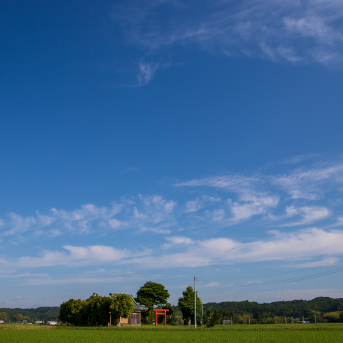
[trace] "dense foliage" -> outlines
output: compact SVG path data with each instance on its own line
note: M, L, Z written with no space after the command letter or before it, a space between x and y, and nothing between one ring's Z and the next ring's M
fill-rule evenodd
M143 314L144 318L151 322L153 320L153 316L152 312L153 308L157 307L164 308L168 305L167 299L170 297L169 293L162 284L156 283L151 281L147 281L138 291L136 301L141 304L145 306L150 310Z
M247 301L235 302L207 303L204 307L205 310L217 310L222 314L223 318L229 320L232 318L234 323L246 323L250 316L253 323L273 323L290 322L296 318L300 319L307 318L312 322L339 322L343 317L340 317L340 314L343 309L343 299L334 299L327 297L319 297L309 301L303 300L283 301L259 304L260 303ZM338 314L329 316L323 314L330 312L334 312L338 310Z
M164 286L161 284L150 281L144 284L138 291L136 300L148 308L151 309L156 306L162 306L166 304L167 304L167 300L170 296L168 290L166 290Z
M216 324L220 324L220 319L221 321L222 316L218 310L213 311L209 310L207 310L205 314L206 322L206 326L208 327L212 327L216 325Z
M116 296L100 296L94 292L93 295L86 300L75 299L71 299L61 304L59 317L62 322L77 326L91 326L106 325L109 321L109 313L110 311L113 318L123 317L127 318L135 307L129 295L123 294L119 294Z
M183 292L183 296L179 298L178 303L178 307L182 313L183 317L184 320L188 320L190 324L190 322L194 317L194 291L192 287L188 286L186 290ZM201 318L202 308L202 303L200 299L196 293L196 312L197 322L200 322Z
M327 297L320 297L309 301L303 300L283 301L260 304L256 302L243 301L239 302L232 302L210 303L204 304L204 311L209 310L213 311L217 309L221 315L223 319L233 320L234 323L249 323L249 316L252 323L285 323L285 315L288 323L297 318L302 319L303 316L312 322L343 322L343 299L334 299ZM56 320L60 312L60 307L40 307L35 309L17 309L0 308L0 320L7 322L13 322L25 320L29 322L34 322L37 320ZM178 307L174 306L175 313L173 315L173 320L181 321L182 313ZM168 302L159 307L169 308ZM204 315L204 322L206 325L206 319ZM96 321L96 316L91 322ZM199 311L201 307L197 304ZM173 314L169 311L168 315ZM192 313L191 318L193 319Z

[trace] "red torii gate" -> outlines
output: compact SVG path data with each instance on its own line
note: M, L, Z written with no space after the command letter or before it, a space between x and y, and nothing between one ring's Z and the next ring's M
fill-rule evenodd
M166 314L166 312L169 312L169 309L153 309L153 310L155 313L155 326L157 326L157 315L164 315L165 319L165 326L167 325Z

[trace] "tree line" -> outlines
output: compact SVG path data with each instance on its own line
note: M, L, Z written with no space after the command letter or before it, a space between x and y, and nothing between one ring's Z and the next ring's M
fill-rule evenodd
M262 304L248 301L212 303L204 304L204 315L202 319L202 300L197 296L197 322L207 324L211 322L219 323L223 320L231 320L235 323L245 324L249 322L254 323L279 323L287 321L289 323L298 319L306 318L312 322L343 322L343 298L335 299L327 297L319 297L309 301L304 300L282 301ZM131 298L123 295L116 299L100 296L95 293L86 300L76 299L70 299L57 307L40 307L36 309L12 309L4 308L0 309L0 320L13 322L25 320L31 321L42 320L46 321L59 319L72 325L107 325L109 317L108 312L112 312L114 316L128 317L133 308ZM177 306L173 306L168 302L169 292L162 284L148 281L137 292L136 302L148 308L148 310L142 313L142 321L151 324L154 320L153 308L169 308L167 319L170 324L182 323L186 325L194 323L194 292L192 287L188 286L179 299ZM164 320L161 315L159 321Z
M128 317L134 308L134 305L129 295L123 294L118 294L116 297L112 296L101 296L94 292L87 300L76 299L70 299L67 301L62 303L60 307L59 318L62 322L77 326L91 326L106 325L109 321L109 312L113 313L113 317Z
M16 308L12 309L6 308L0 308L0 320L4 320L6 322L13 322L26 320L30 322L40 320L44 320L44 321L57 319L59 314L59 307L39 307L35 309L24 309Z
M313 322L343 322L343 298L333 299L329 297L318 297L309 301L304 300L282 301L267 303L248 302L248 300L239 302L208 303L204 305L204 310L218 310L221 315L221 319L228 320L232 319L234 323L246 323L250 320L251 323L274 323L293 322L297 319L303 320L303 318Z
M101 296L95 293L86 300L76 299L71 299L61 304L60 308L59 319L63 322L71 325L80 326L91 326L106 325L109 321L109 311L114 319L121 317L128 318L134 308L134 304L130 296L125 294L121 294L105 296ZM175 323L175 318L173 315L174 309L168 301L170 295L163 285L152 281L147 281L137 292L137 297L134 299L137 303L145 306L147 310L142 312L142 316L143 322L151 323L155 320L153 309L163 308L169 310L167 314L169 324ZM190 324L194 315L194 293L193 289L190 285L183 293L179 300L178 305L183 317L184 321ZM200 299L197 295L197 308L196 315L199 322L201 321L201 314L202 304ZM162 323L163 317L161 316L157 319Z

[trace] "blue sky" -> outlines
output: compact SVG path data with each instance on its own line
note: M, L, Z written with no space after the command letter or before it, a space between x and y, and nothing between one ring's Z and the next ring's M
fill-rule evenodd
M311 279L296 280L316 274L330 273L340 267L343 251L343 217L342 98L343 36L341 31L343 4L338 0L272 1L255 0L237 1L174 1L170 0L134 1L58 1L2 1L0 8L0 157L0 251L1 307L30 307L58 305L69 298L86 298L94 292L104 295L113 292L134 293L147 281L161 282L170 291L172 303L176 304L184 289L197 277L199 294L204 302L248 300L262 302L297 299L311 299L317 296L343 297L342 272ZM286 283L263 284L288 279L296 279Z

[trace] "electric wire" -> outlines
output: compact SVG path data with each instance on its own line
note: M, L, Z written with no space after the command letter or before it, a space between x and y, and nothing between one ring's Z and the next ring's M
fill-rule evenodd
M343 271L343 267L336 269L322 272L309 275L286 279L278 280L273 280L262 282L258 281L245 283L241 283L219 282L215 282L217 285L230 286L250 286L269 285L273 285L287 283L291 283L291 282L307 280L317 278L324 276L335 274ZM200 282L209 283L214 283L213 279L199 277L196 279Z
M311 270L321 268L325 268L338 265L343 263L343 262L338 262L325 266L321 266L305 268L299 269L295 271L283 272L284 273L269 274L265 275L257 276L252 277L250 276L235 278L211 278L212 282L214 280L239 280L243 279L260 278L275 276L283 275L288 274L300 272L308 270ZM200 276L199 279L201 278Z

